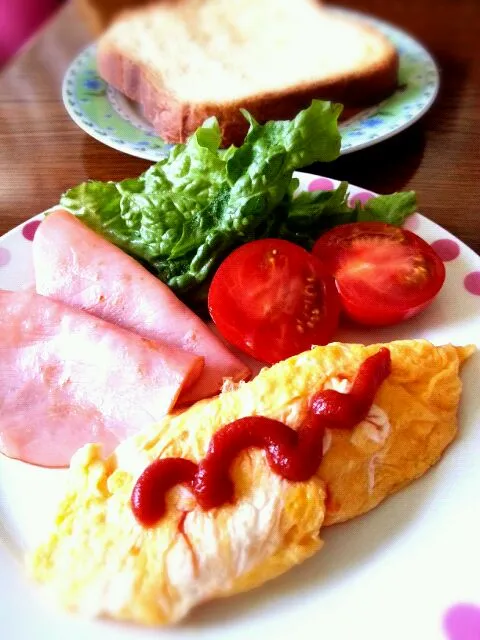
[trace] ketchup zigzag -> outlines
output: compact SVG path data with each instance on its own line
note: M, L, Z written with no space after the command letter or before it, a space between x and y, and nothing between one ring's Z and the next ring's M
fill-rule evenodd
M234 501L235 490L230 475L231 464L241 451L250 448L259 448L265 451L268 464L273 472L292 482L308 481L317 471L322 459L324 428L352 429L366 417L380 386L391 371L390 351L382 347L378 352L364 361L360 367L350 392L346 394L330 389L319 392L312 399L308 416L298 430L294 430L283 423L263 416L249 416L234 421L219 429L212 437L205 457L197 464L184 458L159 458L148 466L137 480L131 496L131 506L137 521L145 527L154 527L165 514L165 496L168 490L179 484L187 484L201 508L206 511Z

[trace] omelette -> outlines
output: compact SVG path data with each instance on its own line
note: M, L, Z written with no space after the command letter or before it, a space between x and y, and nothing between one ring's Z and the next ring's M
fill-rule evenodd
M457 410L461 392L459 368L475 347L434 346L423 339L390 342L391 372L379 388L366 417L351 430L326 428L323 437L323 458L316 474L304 482L287 481L272 471L262 449L247 448L236 457L229 472L236 492L234 501L204 512L186 485L179 484L167 493L165 513L155 526L145 527L133 515L131 499L135 484L148 465L159 458L182 457L197 463L205 456L211 437L228 423L247 416L263 416L277 420L296 430L305 421L314 393L330 388L347 394L362 363L382 347L335 343L307 351L261 371L253 381L239 383L212 399L202 401L121 443L111 457L103 457L100 445L86 444L72 459L67 490L48 537L28 558L29 571L63 606L89 616L103 616L150 625L172 624L182 619L196 604L252 589L292 568L321 549L320 527L349 519L370 509L392 493L424 473L437 461L457 432Z

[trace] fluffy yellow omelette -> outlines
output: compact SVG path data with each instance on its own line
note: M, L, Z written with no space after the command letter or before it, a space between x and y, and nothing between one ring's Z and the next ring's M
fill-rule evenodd
M161 423L121 444L111 457L104 459L98 445L85 445L72 459L67 492L59 507L49 538L27 558L30 571L64 606L90 616L103 616L151 625L175 623L201 602L255 588L303 561L322 548L321 525L343 521L371 509L391 493L425 472L438 459L457 431L456 415L461 391L459 366L474 351L474 347L434 346L425 340L389 342L393 370L379 390L366 419L351 431L327 430L323 439L324 457L316 476L306 482L288 482L269 470L263 451L250 449L239 455L232 467L236 502L204 513L186 487L180 485L168 492L166 516L153 528L143 528L135 519L129 504L133 486L146 466L159 457L184 457L198 462L206 452L212 434L229 422L245 416L260 415L279 420L296 429L303 422L312 395L327 387L347 392L362 362L382 346L335 343L303 353L262 371L254 380L164 419Z

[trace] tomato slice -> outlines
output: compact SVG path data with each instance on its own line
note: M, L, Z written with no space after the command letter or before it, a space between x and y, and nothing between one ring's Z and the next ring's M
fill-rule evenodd
M334 281L317 258L302 248L285 240L273 239L263 239L250 242L233 251L219 267L209 288L208 303L210 314L218 329L225 339L258 360L271 364L308 349L315 345L325 344L330 340L338 325L340 305Z
M414 316L430 304L441 288L445 279L445 266L435 252L422 238L407 230L380 222L359 222L338 226L321 236L314 246L313 252L325 265L328 271L334 276L344 312L352 319L366 325L386 325L393 324Z

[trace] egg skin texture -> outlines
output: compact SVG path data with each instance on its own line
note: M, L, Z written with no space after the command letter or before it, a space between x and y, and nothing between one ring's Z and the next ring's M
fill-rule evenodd
M156 527L145 529L134 518L130 503L133 486L147 465L158 458L182 456L197 462L205 455L211 435L234 419L257 414L281 421L295 429L304 422L313 395L328 386L347 391L363 361L383 345L364 346L335 343L305 352L261 371L255 379L213 399L202 401L123 442L111 457L104 459L98 445L85 445L72 459L68 488L48 539L27 558L32 577L44 584L63 606L89 616L103 616L151 625L170 624L181 620L193 607L208 600L252 589L279 575L316 553L322 546L319 534L322 524L342 521L364 512L429 468L456 434L456 412L460 394L459 365L471 352L470 348L435 347L424 340L391 342L392 373L378 391L367 419L350 431L329 430L324 439L324 458L316 475L307 482L288 482L270 471L262 451L251 449L241 453L230 470L235 487L235 502L204 513L186 488L181 485L168 492L166 514Z
M394 342L389 345L392 361L392 371L379 390L368 418L351 432L340 430L331 430L330 444L317 473L326 482L328 498L324 526L348 520L372 509L386 497L422 475L435 463L457 434L457 413L462 387L459 372L461 365L474 352L474 347L435 346L424 340ZM335 345L335 359L340 375L350 379L358 368L360 362L373 353L378 347L354 345L347 349Z

